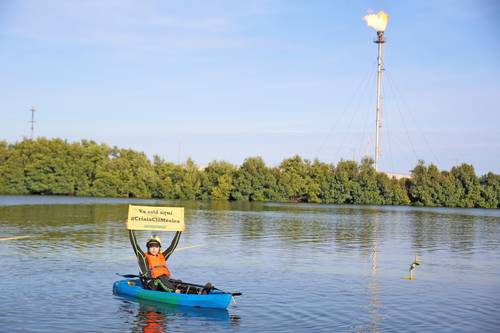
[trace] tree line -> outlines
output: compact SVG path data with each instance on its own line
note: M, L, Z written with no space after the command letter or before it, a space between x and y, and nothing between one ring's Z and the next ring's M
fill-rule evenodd
M157 156L150 160L144 153L100 144L93 141L70 142L60 139L39 138L35 140L26 139L12 144L0 140L0 194L31 194L173 199L200 200L269 201L372 205L407 205L426 206L500 208L500 176L490 172L478 178L472 165L464 164L454 167L449 171L441 171L433 164L427 165L421 160L411 172L411 177L397 180L375 170L373 160L365 157L361 162L342 160L335 165L321 162L317 160L312 161L295 156L283 160L278 166L268 167L260 157L248 157L240 167L224 161L214 161L204 168L200 168L190 159L180 165L166 161Z

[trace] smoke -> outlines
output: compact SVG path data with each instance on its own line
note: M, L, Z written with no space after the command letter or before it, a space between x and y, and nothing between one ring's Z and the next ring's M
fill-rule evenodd
M363 17L363 20L366 21L367 25L377 31L385 31L389 16L384 12L380 11L376 14L369 14Z

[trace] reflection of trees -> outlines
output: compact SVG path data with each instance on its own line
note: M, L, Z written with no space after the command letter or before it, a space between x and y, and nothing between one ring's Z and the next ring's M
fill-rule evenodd
M278 230L280 237L283 241L292 241L295 243L310 243L327 242L334 238L334 230L328 216L307 218L297 216L280 219L279 225L276 229Z
M376 207L333 207L314 205L243 203L212 202L196 206L196 210L191 210L185 215L190 224L196 225L197 231L209 236L236 236L245 239L259 239L263 237L276 237L280 242L309 243L328 243L334 241L336 246L341 249L360 248L369 253L371 249L374 236L374 214L391 215L390 211L382 212Z
M213 211L208 209L209 210L199 210L194 213L191 217L190 222L196 224L197 232L201 232L208 237L216 236L220 236L231 232L231 229L235 227L230 219L230 215L228 211L216 210ZM192 224L189 228L193 228Z
M411 229L411 235L414 247L418 249L423 249L432 250L444 245L448 245L451 249L466 252L471 252L474 246L475 228L474 228L477 217L469 215L451 214L447 214L425 211L414 211L409 214Z
M375 232L378 227L378 211L370 211L362 210L357 212L339 217L339 221L335 225L335 234L336 246L341 249L358 248L358 247L364 250L368 253L372 252L373 243L376 237L380 237Z
M6 226L16 230L17 235L29 235L37 238L37 241L30 241L26 251L35 251L39 248L56 244L73 247L77 249L81 247L92 246L97 244L101 245L109 237L113 237L113 228L108 227L107 222L125 221L127 211L126 206L122 205L35 205L31 206L16 206L0 207L0 213L2 226ZM24 242L19 242L19 246L24 246ZM123 233L123 228L119 231Z
M432 250L436 248L439 242L440 234L442 234L441 229L444 227L441 221L436 221L433 215L425 212L415 212L409 216L412 228L411 233L414 247L418 249L423 249Z
M448 232L450 239L450 248L453 250L457 250L462 252L471 253L474 247L475 229L474 229L476 218L472 216L467 216L469 217L458 219L449 219L448 228Z
M189 229L196 224L197 231L202 233L207 236L216 236L227 235L231 236L235 234L237 226L241 224L245 227L247 218L251 219L251 216L257 216L258 212L262 210L262 203L241 202L212 201L208 202L178 202L177 205L185 207L185 216L188 232L183 236L189 239ZM253 229L255 226L255 221L252 221L248 226Z
M262 215L242 215L241 218L242 225L241 228L242 237L245 239L256 239L261 237L265 233L264 226L264 220Z
M274 203L270 204L245 202L233 203L222 201L204 202L182 201L152 202L156 205L175 206L184 206L187 229L183 237L185 241L211 236L237 238L244 240L274 237L283 243L318 243L333 244L338 251L358 249L370 254L375 238L379 243L393 234L399 236L408 232L414 248L431 250L445 246L455 251L472 252L476 237L484 240L498 234L497 217L471 213L464 210L400 208L390 208L366 206L334 206ZM0 222L4 236L17 236L28 235L36 237L36 241L26 242L20 241L11 244L27 249L28 253L47 246L54 248L61 246L79 251L84 248L101 248L104 243L122 244L128 246L124 224L127 213L127 204L68 204L64 205L44 205L0 206ZM145 237L151 232L144 232L139 235ZM493 241L485 246L495 246ZM166 238L170 235L159 235Z

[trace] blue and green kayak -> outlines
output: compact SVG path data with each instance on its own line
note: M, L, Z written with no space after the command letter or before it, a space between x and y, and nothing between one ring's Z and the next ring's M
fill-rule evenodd
M134 298L134 299L147 300L155 302L186 306L205 308L211 308L226 309L231 302L233 295L234 294L217 289L211 290L209 294L191 294L167 292L144 289L140 280L136 279L137 280L124 280L116 281L113 286L113 293L116 295Z

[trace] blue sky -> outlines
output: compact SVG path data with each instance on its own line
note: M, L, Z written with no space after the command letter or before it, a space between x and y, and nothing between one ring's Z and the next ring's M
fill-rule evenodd
M375 112L376 34L361 18L369 11L385 10L390 16L385 35L383 97L381 171L408 173L420 158L445 170L463 162L474 164L479 175L489 171L500 173L500 4L494 0L444 1L306 1L291 0L233 1L32 0L1 0L0 5L0 139L15 142L30 135L30 106L36 106L35 132L37 136L66 138L70 141L89 139L124 148L131 148L178 163L192 157L197 164L204 165L213 160L224 160L240 165L246 157L261 156L270 165L276 165L285 158L298 154L305 158L335 163L342 158L359 160L363 155L373 155Z

